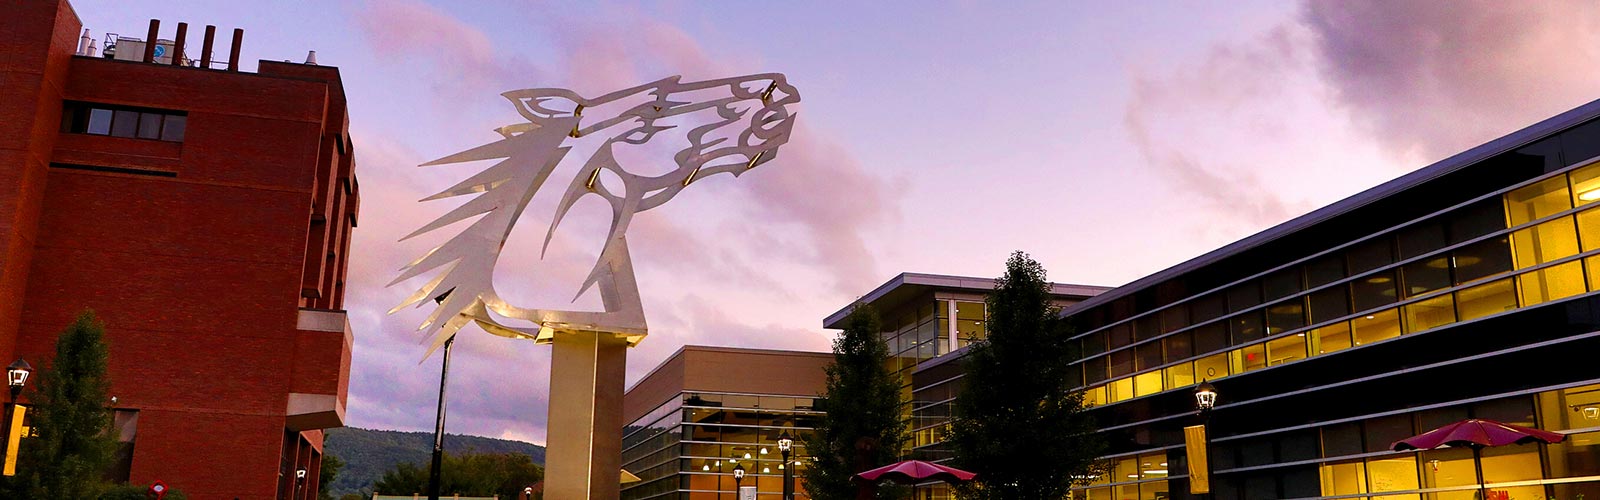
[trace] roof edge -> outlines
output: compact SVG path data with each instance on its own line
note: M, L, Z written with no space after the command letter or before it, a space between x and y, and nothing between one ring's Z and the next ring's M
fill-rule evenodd
M1600 98L1423 167L1315 210L1263 230L1224 246L1122 285L1068 307L1062 312L1063 316L1069 316L1126 296L1290 234L1308 228L1354 209L1384 198L1437 177L1546 138L1566 129L1600 117Z

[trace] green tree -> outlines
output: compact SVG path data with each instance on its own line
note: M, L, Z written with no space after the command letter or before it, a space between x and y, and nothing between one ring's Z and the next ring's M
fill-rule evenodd
M335 500L330 491L330 487L337 476L340 470L345 465L344 461L333 455L324 453L321 462L318 485L319 486L318 495L319 500Z
M1067 374L1076 353L1069 340L1070 328L1059 316L1059 309L1051 303L1050 285L1043 267L1020 250L1009 257L1005 272L987 298L987 338L974 343L964 361L963 387L955 402L950 443L955 454L956 466L979 474L977 481L957 490L965 499L1056 500L1067 497L1070 487L1104 471L1105 465L1096 459L1106 447L1091 419L1084 413L1083 393L1072 391Z
M819 500L852 499L856 497L856 487L850 480L854 474L894 462L907 442L907 435L899 393L900 381L889 373L886 366L889 354L880 334L881 322L878 315L869 305L857 304L844 321L845 327L833 344L834 362L827 367L825 391L817 405L823 413L816 422L813 432L803 438L813 462L803 469L804 487L811 497ZM901 491L891 488L879 489L879 498L895 498Z
M96 498L109 487L103 476L115 457L116 436L109 432L111 421L106 374L108 349L104 341L103 326L91 311L84 311L57 339L55 356L48 366L40 371L38 389L32 393L31 422L36 435L20 444L18 474L9 481L12 498Z
M460 454L446 453L443 458L441 472L441 493L446 495L479 496L500 495L500 498L515 498L527 487L543 479L543 469L528 456L520 453L486 454L469 452ZM382 478L373 484L372 491L387 495L401 495L425 492L428 481L429 471L427 466L409 463L399 463L395 468L385 472Z

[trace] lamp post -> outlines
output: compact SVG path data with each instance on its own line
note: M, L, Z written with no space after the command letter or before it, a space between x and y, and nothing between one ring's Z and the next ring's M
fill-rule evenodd
M794 496L793 485L793 467L789 467L793 440L786 431L779 436L777 443L783 462L780 466L782 473L782 500L793 500Z
M453 343L456 336L452 335L443 345L440 387L436 413L436 426L432 452L429 481L427 487L427 495L429 500L439 500L440 496L442 460L442 444L446 414L446 385ZM434 298L435 302L441 304L456 288L453 288Z
M745 475L745 470L742 464L735 466L733 473L736 486L735 491L737 500L742 494L742 480Z
M304 498L304 491L307 474L307 470L304 468L298 468L295 473L296 481L296 487L295 498Z
M444 344L442 360L441 377L436 415L436 425L431 460L429 481L427 487L428 500L440 500L442 457L442 444L446 414L446 385L452 347L455 337L451 336Z
M1190 470L1190 493L1194 495L1206 495L1210 493L1209 480L1208 439L1206 435L1211 411L1216 405L1218 394L1215 388L1205 379L1193 390L1199 417L1201 421L1200 425L1185 428L1185 438Z
M8 366L6 372L6 380L9 386L9 400L6 406L0 413L4 414L0 419L0 439L5 440L0 445L0 450L8 448L11 442L11 433L13 413L15 412L16 400L22 391L33 370L30 364L20 358Z
M533 500L533 488L530 486L525 488L522 492L523 496L522 495L521 500Z

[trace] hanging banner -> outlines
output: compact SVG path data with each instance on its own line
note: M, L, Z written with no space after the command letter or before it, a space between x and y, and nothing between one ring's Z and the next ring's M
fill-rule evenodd
M1205 426L1201 425L1184 427L1184 432L1189 475L1189 490L1191 494L1202 494L1209 493L1209 467L1207 459L1207 439Z
M3 476L15 476L19 444L22 436L23 422L27 407L20 405L13 405L9 429L6 429L6 444L3 471Z

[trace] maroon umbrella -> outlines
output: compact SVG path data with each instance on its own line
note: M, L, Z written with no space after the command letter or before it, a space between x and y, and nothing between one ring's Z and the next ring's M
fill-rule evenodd
M953 484L972 480L976 475L970 472L932 463L915 460L907 460L857 474L856 477L874 483L880 482L887 479L905 483L913 483L929 480L935 480Z
M1438 448L1444 446L1457 447L1466 446L1473 450L1477 479L1480 486L1480 498L1486 498L1481 462L1481 448L1537 442L1556 443L1563 441L1566 436L1558 433L1481 419L1469 419L1460 422L1452 423L1416 436L1393 443L1390 448L1395 451L1425 450Z

